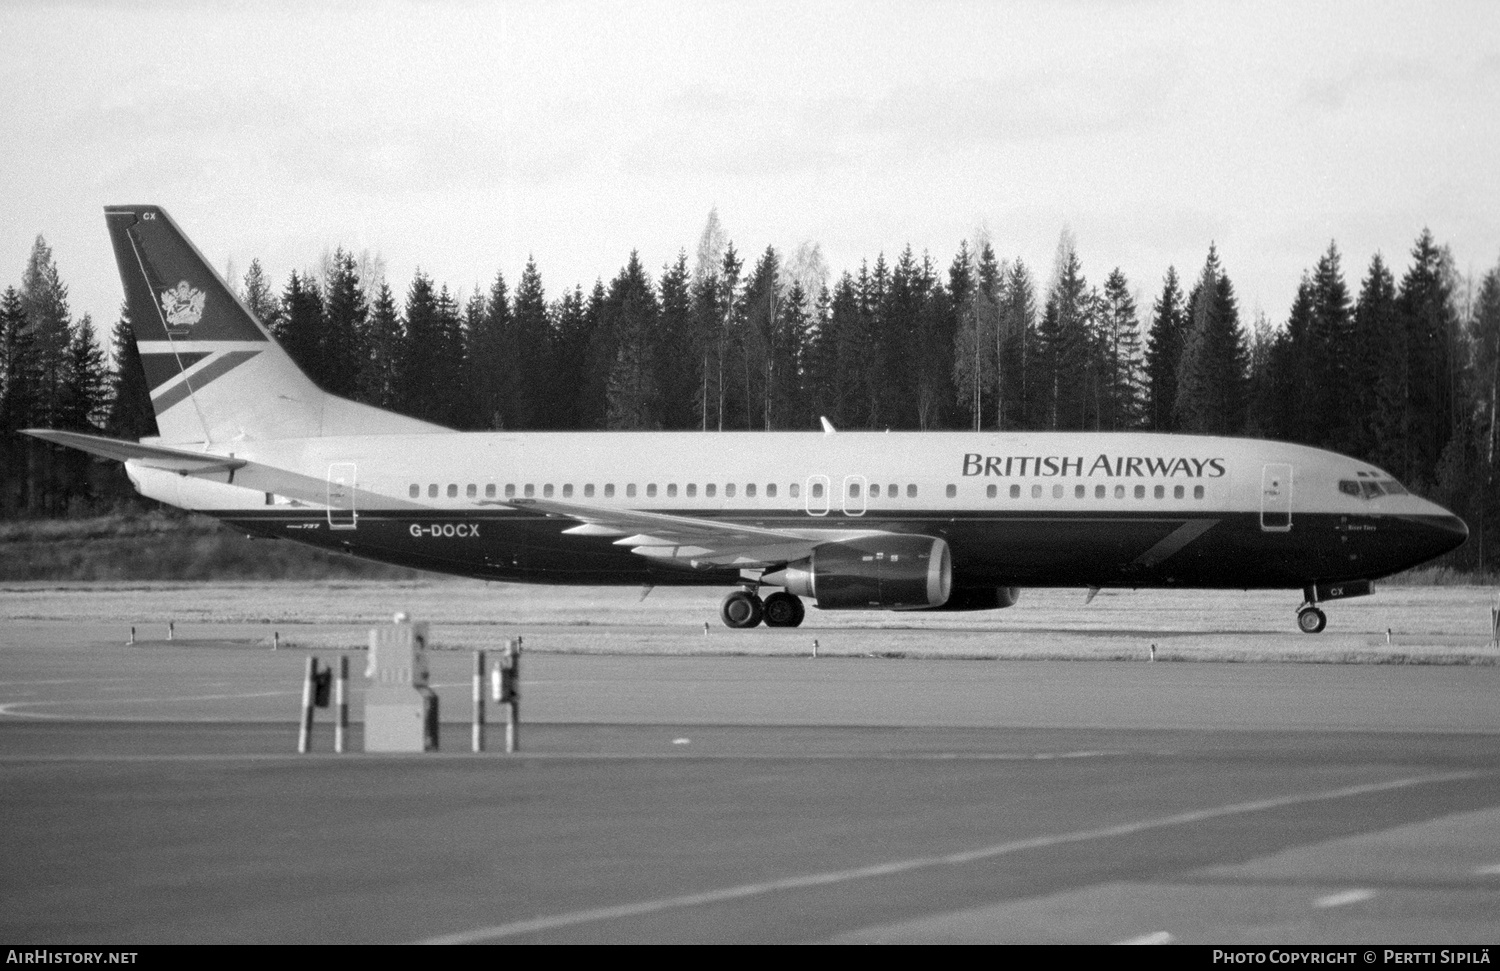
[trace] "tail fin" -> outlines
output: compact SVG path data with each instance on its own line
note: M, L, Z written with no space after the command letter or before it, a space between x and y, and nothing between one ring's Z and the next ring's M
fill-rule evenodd
M344 400L323 392L301 371L159 206L113 206L105 208L106 218L162 441L179 443L310 437L339 434L421 433L442 430L436 426Z

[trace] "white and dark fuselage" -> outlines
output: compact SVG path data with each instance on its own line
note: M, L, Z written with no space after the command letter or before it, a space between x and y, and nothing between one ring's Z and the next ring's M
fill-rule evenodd
M216 516L252 534L284 538L397 564L485 579L572 584L694 584L735 586L720 613L731 627L797 625L803 618L802 596L830 609L981 609L1010 606L1023 586L1287 588L1304 590L1303 630L1323 629L1316 601L1369 592L1369 581L1429 560L1464 541L1465 524L1366 463L1312 448L1258 440L1130 433L461 433L327 394L310 381L159 206L111 206L105 215L161 437L136 443L39 428L28 434L123 461L141 493L170 504ZM760 589L781 588L761 602Z
M1448 551L1466 535L1462 522L1428 500L1394 489L1390 477L1368 464L1326 451L1260 440L1143 434L1031 433L484 433L303 439L241 444L235 456L282 469L298 469L327 498L322 504L257 490L242 475L235 485L141 468L131 472L142 493L214 515L254 534L288 538L379 560L473 577L551 583L733 584L739 567L642 556L613 535L565 534L571 523L526 507L528 499L645 511L777 529L886 532L941 537L951 549L953 586L1082 586L1288 588L1386 576Z

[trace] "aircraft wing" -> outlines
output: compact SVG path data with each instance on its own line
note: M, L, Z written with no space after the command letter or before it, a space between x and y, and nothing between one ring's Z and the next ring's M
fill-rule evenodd
M197 475L235 470L247 466L245 460L207 453L202 453L156 445L151 445L87 434L46 429L25 429L21 433L40 439L120 461L134 460L147 467L187 475Z
M730 567L751 568L784 564L809 556L815 546L876 535L881 531L777 528L628 509L594 506L544 499L510 499L499 503L520 510L535 510L550 516L574 521L578 524L562 531L567 534L589 536L616 536L615 545L629 546L638 555L699 569Z

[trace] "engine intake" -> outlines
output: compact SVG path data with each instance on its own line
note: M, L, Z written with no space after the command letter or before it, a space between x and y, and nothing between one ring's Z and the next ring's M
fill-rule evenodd
M811 556L760 578L763 583L782 586L793 594L813 598L820 609L928 609L945 605L952 590L951 556L947 543L940 538L908 535L885 535L824 544L815 548Z

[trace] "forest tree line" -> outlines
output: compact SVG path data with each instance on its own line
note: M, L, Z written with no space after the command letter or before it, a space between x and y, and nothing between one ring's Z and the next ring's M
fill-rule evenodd
M1449 559L1460 567L1500 566L1500 408L1500 265L1468 279L1426 229L1416 238L1404 268L1388 266L1378 253L1352 287L1333 242L1304 274L1284 320L1246 319L1215 247L1188 277L1169 267L1147 308L1119 268L1092 284L1068 233L1044 276L1019 259L1001 260L987 240L963 244L945 268L907 248L891 262L883 254L830 282L816 247L802 247L788 259L771 246L752 259L735 250L712 213L692 262L685 251L653 277L634 252L614 279L549 295L533 260L511 287L503 273L464 296L419 270L399 295L373 262L340 249L277 288L255 260L236 284L240 297L320 386L337 394L458 429L556 430L593 429L812 430L824 415L839 429L1142 430L1265 437L1328 448L1372 462L1469 521L1472 540ZM112 468L15 434L25 426L72 429L133 438L156 433L126 311L113 325L108 366L89 316L71 317L65 283L40 236L20 280L0 297L0 517L83 515L125 502L130 489Z

